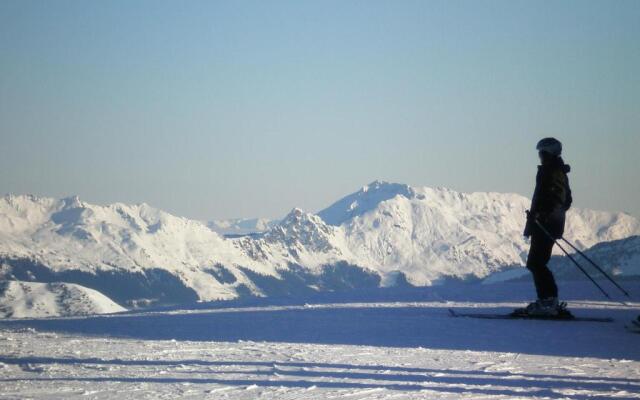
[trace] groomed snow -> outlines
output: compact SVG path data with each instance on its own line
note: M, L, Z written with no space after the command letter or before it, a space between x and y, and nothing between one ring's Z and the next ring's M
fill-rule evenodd
M614 323L593 323L546 321L495 321L448 317L447 308L469 311L503 311L520 304L532 290L520 284L480 285L392 293L367 294L357 301L328 301L274 305L258 299L255 304L203 305L198 309L154 311L90 317L0 321L0 398L65 399L176 399L574 399L640 399L640 335L624 331L624 322L640 313L640 302L625 306L600 300L585 284L561 287L576 315L614 316Z

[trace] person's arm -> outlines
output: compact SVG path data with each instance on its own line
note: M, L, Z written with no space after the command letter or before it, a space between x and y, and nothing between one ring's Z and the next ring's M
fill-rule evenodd
M546 168L540 168L537 178L536 190L534 194L531 211L534 216L537 216L542 218L553 211L558 200L558 195L557 193L558 189L555 175L556 171L550 170Z
M542 175L542 168L539 168L536 177L536 184L532 198L530 209L526 211L526 223L525 228L523 234L526 238L531 236L532 228L534 224L533 220L538 217L538 210L540 206L540 191Z

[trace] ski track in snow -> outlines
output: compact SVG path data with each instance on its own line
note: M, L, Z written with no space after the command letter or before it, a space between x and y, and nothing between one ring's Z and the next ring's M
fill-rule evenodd
M447 308L462 310L505 311L518 303L510 302L422 302L417 301L243 307L179 311L129 313L86 317L10 320L0 321L0 398L141 399L471 399L640 399L640 335L625 332L623 324L640 312L640 302L626 306L600 301L572 301L570 305L577 315L614 316L615 323L589 323L546 321L489 321L448 317Z

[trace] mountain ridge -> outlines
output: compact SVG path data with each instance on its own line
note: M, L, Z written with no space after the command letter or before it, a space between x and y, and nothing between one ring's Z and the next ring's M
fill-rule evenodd
M25 195L7 195L0 199L0 279L16 279L46 282L64 280L98 290L124 305L182 302L191 299L205 301L250 296L266 296L312 290L331 290L378 282L383 286L403 282L418 286L437 284L444 279L473 277L482 279L511 265L523 265L528 245L523 237L524 211L529 205L529 198L515 194L489 193L463 193L444 188L412 187L407 185L375 181L314 214L295 208L285 217L257 235L229 238L215 232L206 223L176 216L142 203L134 205L119 203L103 206L89 204L74 196L56 199ZM567 235L582 249L604 242L640 234L640 225L636 219L626 214L573 209L568 214ZM131 285L130 294L122 293L118 286ZM640 274L631 267L623 273Z

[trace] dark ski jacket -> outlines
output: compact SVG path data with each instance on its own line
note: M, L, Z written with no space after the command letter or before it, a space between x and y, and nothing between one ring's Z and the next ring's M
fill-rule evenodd
M573 200L568 177L567 175L570 171L570 166L564 163L561 157L554 157L539 166L536 178L536 185L533 196L529 215L525 229L525 236L538 233L542 234L532 218L536 218L555 239L561 238L564 232L566 212L570 207Z

